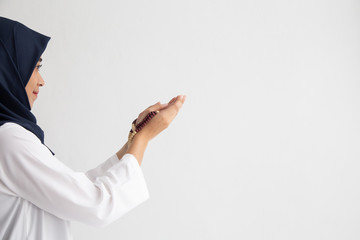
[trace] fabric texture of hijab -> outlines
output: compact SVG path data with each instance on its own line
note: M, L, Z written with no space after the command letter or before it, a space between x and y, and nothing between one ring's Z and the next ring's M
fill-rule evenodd
M36 118L31 111L31 107L29 101L25 88L41 56L45 49L50 38L35 31L16 21L0 17L0 126L7 122L13 122L18 124L35 134L45 146L44 141L44 132L37 124ZM53 155L55 154L49 149Z

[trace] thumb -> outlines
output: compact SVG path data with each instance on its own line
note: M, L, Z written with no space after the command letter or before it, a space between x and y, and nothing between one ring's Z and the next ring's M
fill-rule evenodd
M168 103L160 104L162 103L158 102L157 103L149 107L149 110L152 111L159 111L167 107L168 105Z

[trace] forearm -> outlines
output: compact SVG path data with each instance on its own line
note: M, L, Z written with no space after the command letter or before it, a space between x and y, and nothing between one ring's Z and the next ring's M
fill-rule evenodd
M125 154L127 150L128 147L126 142L121 149L116 153L119 160L122 159L122 158Z
M141 165L144 154L149 141L144 136L139 133L133 138L133 140L131 144L129 144L129 145L126 152L124 153L128 153L134 155L140 165Z

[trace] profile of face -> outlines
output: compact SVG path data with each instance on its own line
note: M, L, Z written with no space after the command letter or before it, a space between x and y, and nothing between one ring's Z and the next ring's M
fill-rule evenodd
M37 96L39 92L39 88L40 86L44 86L45 83L42 77L41 76L39 71L41 67L42 58L40 56L40 58L36 65L35 69L34 69L29 81L28 82L25 88L29 101L31 109L33 106L34 101L37 99Z

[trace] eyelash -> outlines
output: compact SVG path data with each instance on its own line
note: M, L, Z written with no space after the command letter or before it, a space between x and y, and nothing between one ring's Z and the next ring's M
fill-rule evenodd
M40 69L42 66L42 64L37 66L38 71L40 71Z

